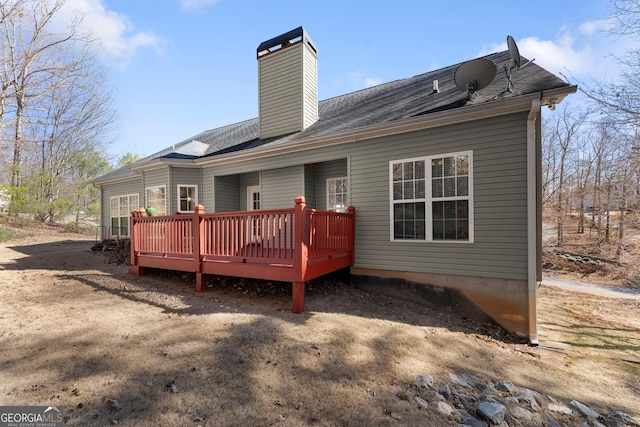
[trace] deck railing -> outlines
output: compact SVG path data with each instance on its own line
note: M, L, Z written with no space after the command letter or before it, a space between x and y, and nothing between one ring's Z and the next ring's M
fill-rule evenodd
M213 214L206 214L200 204L193 214L145 217L134 211L131 217L131 274L140 275L144 273L144 267L151 267L196 272L196 291L203 291L206 274L214 274L287 281L293 282L293 312L302 312L304 305L304 283L308 280L354 264L355 209L351 206L346 213L324 211L307 208L304 198L300 196L295 199L295 207L289 209L249 211Z

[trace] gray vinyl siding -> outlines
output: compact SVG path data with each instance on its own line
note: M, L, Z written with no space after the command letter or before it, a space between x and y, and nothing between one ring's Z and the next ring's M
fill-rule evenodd
M304 188L304 166L295 166L286 168L267 170L262 172L261 187L262 209L272 209L289 208L295 205L294 201L296 197L303 194Z
M240 180L238 175L233 175L229 176L225 176L215 177L215 211L219 213L222 212L232 212L242 210L239 195L241 192ZM207 208L205 205L205 212Z
M178 211L178 202L177 185L194 185L198 186L198 204L202 204L202 192L203 188L202 177L202 170L198 168L171 168L171 187L168 192L171 196L169 204L170 208L169 212L173 213ZM206 211L206 205L205 207L205 213Z
M331 161L319 163L317 169L317 205L319 209L326 209L326 179L331 178L346 177L348 174L347 158L343 159L339 159Z
M317 69L315 52L303 42L259 58L259 115L260 137L263 139L299 131L317 120Z
M306 201L306 205L311 208L318 208L317 189L316 185L317 181L317 164L310 164L305 166L304 171L304 196Z
M527 269L526 136L526 113L524 113L448 126L407 134L383 138L356 145L351 152L351 202L356 208L356 267L380 269L514 279L526 279ZM468 150L473 150L474 219L474 243L446 242L390 242L389 196L389 161L424 156L444 154Z
M326 202L325 185L327 177L348 176L350 183L350 203L356 207L356 248L355 267L362 268L524 280L527 276L527 230L526 163L527 113L513 114L336 146L207 168L203 172L206 182L215 175L238 175L260 171L263 209L291 207L297 195L309 195L307 166L316 163L316 195L317 207L322 208ZM389 161L451 153L469 150L473 152L474 224L474 243L448 242L406 242L390 241L390 228ZM245 197L246 190L238 188L236 196ZM216 201L220 200L218 181L216 181Z

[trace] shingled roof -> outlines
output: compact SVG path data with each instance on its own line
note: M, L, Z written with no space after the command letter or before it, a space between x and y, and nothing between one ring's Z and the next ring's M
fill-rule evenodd
M303 142L308 139L327 137L375 125L381 125L405 119L453 109L461 109L480 104L497 103L505 99L539 92L565 88L568 93L575 91L575 87L560 79L536 64L523 58L522 63L527 64L512 73L513 91L507 91L507 78L504 69L512 62L508 50L482 57L494 62L498 69L495 79L486 87L476 92L471 100L467 101L467 94L456 86L453 78L460 63L411 77L386 83L319 102L319 120L302 132L263 140L259 139L258 118L252 119L202 132L137 162L133 166L141 166L145 163L158 159L189 159L194 160L213 157L218 155L247 150L261 146L274 146L285 143ZM96 183L136 175L127 168L123 168L96 179ZM439 81L439 92L433 92L433 80Z

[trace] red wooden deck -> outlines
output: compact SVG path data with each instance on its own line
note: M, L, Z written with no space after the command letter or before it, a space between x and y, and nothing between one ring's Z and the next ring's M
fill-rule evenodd
M134 211L131 217L131 274L142 275L146 267L192 272L196 272L196 292L202 292L207 275L221 275L293 282L292 310L295 314L304 311L304 287L306 281L352 265L354 260L355 209L350 206L347 213L324 211L307 208L304 197L295 198L295 207L289 209L249 211L214 214L205 214L203 206L199 205L193 214L152 217L138 217Z

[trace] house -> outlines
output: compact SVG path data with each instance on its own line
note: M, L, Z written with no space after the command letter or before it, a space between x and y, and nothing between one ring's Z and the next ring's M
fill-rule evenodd
M276 209L292 206L295 197L303 195L309 208L340 211L351 205L358 209L355 224L355 257L350 270L352 283L385 294L435 297L454 305L466 303L481 310L507 329L537 341L536 306L536 282L541 279L541 107L552 108L577 89L532 62L514 69L513 51L496 52L480 59L481 68L459 64L317 102L317 49L307 32L301 27L259 44L257 51L259 82L259 117L200 133L135 163L98 178L94 183L101 188L102 222L109 235L129 235L130 212L143 206L154 206L158 215L193 212L200 203L210 213ZM496 75L478 87L472 76L460 89L458 70L486 75L485 64L495 64Z

